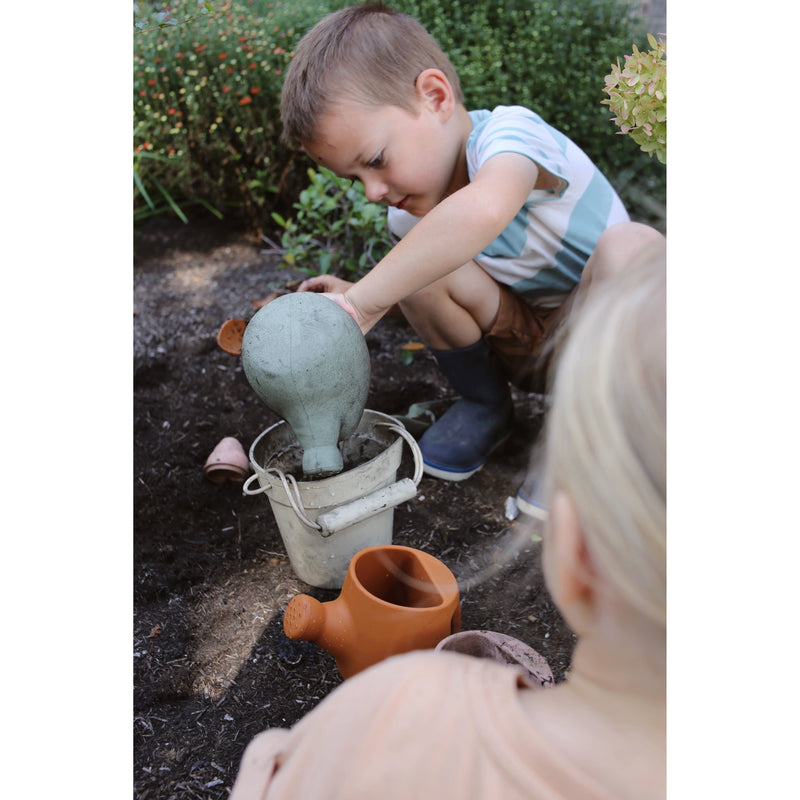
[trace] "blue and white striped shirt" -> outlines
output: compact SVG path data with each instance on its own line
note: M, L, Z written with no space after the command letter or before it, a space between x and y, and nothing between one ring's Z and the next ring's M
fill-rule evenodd
M492 111L482 110L469 112L474 128L467 141L466 154L470 181L487 160L498 153L513 152L527 156L558 179L559 185L556 190L533 190L525 203L508 226L475 260L496 280L533 303L544 305L558 305L580 279L583 268L601 233L612 224L628 220L629 216L613 187L582 150L567 137L543 121L539 115L521 106L498 106ZM390 228L398 237L404 235L418 219L406 212L390 207L388 219Z

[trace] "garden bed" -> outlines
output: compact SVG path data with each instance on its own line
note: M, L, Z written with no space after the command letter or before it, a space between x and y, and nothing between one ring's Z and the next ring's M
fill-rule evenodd
M228 797L245 746L262 728L293 725L342 682L332 657L313 644L292 642L282 632L282 613L289 600L301 591L329 601L337 592L311 588L294 576L266 497L243 496L240 483L213 484L203 477L202 466L221 437L236 436L247 450L261 431L278 420L257 398L244 376L239 359L222 351L216 344L216 330L229 317L251 318L253 303L301 275L281 268L279 257L263 252L263 242L208 218L187 225L158 218L139 230L135 238L134 291L134 795L141 800ZM477 475L460 484L423 477L416 498L395 509L393 542L422 549L441 559L460 580L463 629L497 630L524 640L547 658L557 680L562 680L575 642L546 593L540 567L539 529L506 518L505 505L523 478L529 446L542 427L544 398L515 393L516 434ZM401 361L401 347L416 337L400 319L385 319L367 335L372 371L367 407L388 414L403 414L413 402L447 397L450 392L428 351L420 350L409 365ZM411 474L404 460L399 478Z

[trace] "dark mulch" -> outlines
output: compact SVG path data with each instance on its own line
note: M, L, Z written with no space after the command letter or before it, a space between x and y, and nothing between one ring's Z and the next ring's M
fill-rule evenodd
M204 461L222 436L236 436L248 450L254 438L277 419L254 395L237 358L221 351L214 338L224 319L253 316L251 303L299 276L286 271L257 238L204 219L189 225L157 219L138 232L135 239L134 292L134 777L135 796L142 800L228 797L245 745L260 729L293 725L341 682L333 658L313 644L288 641L282 630L282 613L291 597L304 591L322 600L334 599L336 592L311 588L294 575L266 497L244 495L237 484L212 484L201 475ZM458 485L423 477L417 497L394 511L394 542L426 550L441 559L460 580L463 628L496 630L523 639L548 659L557 680L562 680L575 642L547 595L540 569L540 546L530 535L541 532L505 518L505 502L522 480L529 446L542 425L543 397L516 394L517 435L474 477ZM367 408L402 415L413 402L446 397L449 391L429 354L422 350L407 367L400 359L400 347L416 337L402 321L387 318L366 336L373 368ZM406 457L399 476L411 473Z

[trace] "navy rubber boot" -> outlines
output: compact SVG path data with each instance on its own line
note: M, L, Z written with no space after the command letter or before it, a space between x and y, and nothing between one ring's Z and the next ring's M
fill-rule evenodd
M461 396L421 437L419 444L423 457L423 469L426 474L447 480L460 481L470 477L484 465L492 451L507 439L513 422L513 404L506 375L496 355L481 338L474 344L463 348L431 351L451 385Z

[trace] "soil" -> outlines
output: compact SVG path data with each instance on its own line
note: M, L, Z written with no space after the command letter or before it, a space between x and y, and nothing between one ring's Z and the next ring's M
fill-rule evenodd
M295 577L266 496L244 496L241 483L211 483L201 472L206 459L221 438L234 435L248 451L256 436L279 419L261 403L246 380L239 358L222 351L215 340L218 329L227 318L251 318L255 302L304 276L281 267L280 260L259 237L199 217L188 225L164 219L154 219L136 233L134 263L134 797L144 800L228 797L244 748L253 736L269 726L291 727L342 682L333 658L315 644L290 641L282 630L282 614L291 597L303 592L325 601L339 593L311 587ZM477 475L458 484L423 476L416 497L394 510L394 542L427 551L442 560L459 579L463 630L493 630L522 639L546 657L557 681L563 680L575 641L547 594L540 567L539 523L506 517L506 502L522 482L530 446L541 429L547 398L515 392L516 432ZM385 318L367 336L372 372L367 408L402 416L413 402L450 397L450 390L427 349L417 350L410 365L401 360L402 346L416 339L402 319ZM397 478L412 475L411 458L405 455Z

